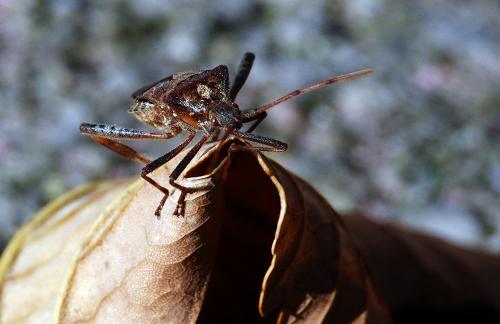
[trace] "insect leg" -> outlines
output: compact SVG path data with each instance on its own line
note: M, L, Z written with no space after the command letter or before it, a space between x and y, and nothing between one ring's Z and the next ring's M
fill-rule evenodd
M80 126L80 133L84 135L91 136L96 136L113 139L114 138L127 140L144 139L168 139L174 137L182 130L178 127L173 127L171 132L163 133L147 132L138 130L130 129L119 127L113 125L99 124L82 123Z
M140 163L145 164L152 162L150 159L137 152L137 151L130 147L117 141L108 138L97 136L89 136L97 143L102 145L116 153L120 155L129 159L134 160Z
M220 160L221 149L225 143L225 140L231 135L232 131L232 129L222 128L213 128L212 132L216 131L218 135L222 130L222 136L221 136L219 141L216 145L214 149L214 154L209 165L208 170L212 170L216 167L216 163ZM212 136L210 134L209 141Z
M243 122L244 123L248 122L256 120L255 121L246 131L246 133L251 133L267 116L267 112L263 111L263 112L258 113L253 116L245 118L245 116L244 115Z
M232 101L234 100L247 79L252 67L255 57L253 53L248 52L244 54L244 55L239 65L237 74L231 87L229 96Z
M201 148L203 144L207 141L209 135L204 134L198 143L194 145L184 158L181 161L172 172L170 175L170 179L169 183L174 187L181 191L174 214L180 216L184 214L185 197L188 192L195 190L199 190L205 187L195 188L188 188L176 183L175 181L181 174ZM161 207L158 214L155 213L158 217L161 212Z
M174 157L178 154L192 141L196 134L193 132L179 145L169 152L146 165L142 170L141 177L151 184L160 191L164 193L164 197L162 199L155 212L155 216L159 217L162 209L169 195L169 191L147 175L163 165Z
M250 133L242 132L233 129L233 135L248 141L265 145L264 147L255 147L249 148L259 151L282 152L287 150L288 146L287 144L277 140L265 137Z
M170 133L154 133L135 130L108 125L83 123L80 127L80 132L84 135L90 136L93 140L120 155L144 164L151 162L151 161L130 147L119 142L113 139L131 140L136 139L167 139L176 136L179 130L175 130Z

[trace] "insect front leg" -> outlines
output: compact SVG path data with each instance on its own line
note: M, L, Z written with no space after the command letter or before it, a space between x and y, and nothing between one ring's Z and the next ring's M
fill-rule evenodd
M178 154L192 141L196 134L193 131L182 143L169 152L146 165L142 170L141 177L151 184L156 188L161 191L164 195L157 208L155 211L155 215L159 218L164 205L169 195L168 189L162 186L150 177L147 175L160 167L173 158Z
M108 125L104 124L98 124L82 123L80 126L80 130L81 134L89 136L95 141L116 153L120 155L143 164L147 164L151 161L130 147L115 140L128 140L151 139L168 139L177 135L180 131L180 129L172 129L172 131L167 133L161 133L147 132Z
M256 113L254 114L250 114L247 116L245 116L245 112L243 112L243 123L246 123L251 121L255 121L246 131L246 133L251 133L267 116L267 112L263 111L263 112Z
M266 145L263 147L256 147L242 148L245 150L266 151L273 152L283 152L287 150L288 146L287 144L277 140L270 138L250 133L237 131L238 130L233 130L233 135L242 139L256 143Z

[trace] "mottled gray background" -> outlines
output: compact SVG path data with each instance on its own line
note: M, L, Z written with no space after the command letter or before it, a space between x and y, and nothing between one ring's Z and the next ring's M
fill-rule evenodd
M498 1L410 1L384 0L242 1L224 0L201 2L146 0L142 1L70 1L0 0L0 238L4 240L42 205L65 191L94 179L111 178L139 173L139 166L119 157L79 135L78 126L81 121L108 122L124 126L139 126L126 111L130 93L139 87L175 72L227 64L233 71L243 52L251 49L257 56L255 68L239 98L240 107L254 107L298 87L320 79L366 67L373 67L377 73L369 78L331 87L294 100L275 108L257 132L289 142L288 153L270 155L299 175L309 180L341 211L356 208L365 210L377 217L422 228L457 242L500 250L500 109L500 6ZM139 149L157 155L173 145L174 141L161 143L138 143Z

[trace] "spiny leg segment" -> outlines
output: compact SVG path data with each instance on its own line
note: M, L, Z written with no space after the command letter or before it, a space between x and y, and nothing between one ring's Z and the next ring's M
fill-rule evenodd
M169 139L176 136L180 130L176 129L169 133L165 133L147 132L125 128L103 124L96 124L82 123L80 126L80 132L85 135L90 136L93 140L120 155L143 164L151 163L151 161L130 147L115 140L115 139L122 140L153 139Z

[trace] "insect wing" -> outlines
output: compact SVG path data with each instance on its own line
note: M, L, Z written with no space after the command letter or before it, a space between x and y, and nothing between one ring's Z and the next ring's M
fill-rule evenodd
M153 83L146 86L144 86L137 90L133 92L131 96L133 99L137 99L150 89L156 86L160 83L164 82L168 82L172 80L173 79L173 75L170 75L158 81Z

